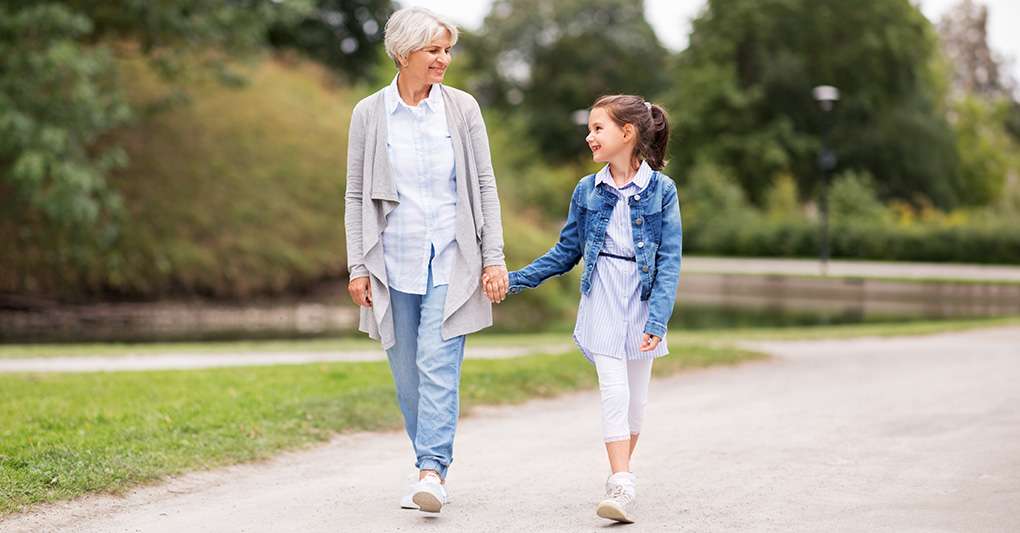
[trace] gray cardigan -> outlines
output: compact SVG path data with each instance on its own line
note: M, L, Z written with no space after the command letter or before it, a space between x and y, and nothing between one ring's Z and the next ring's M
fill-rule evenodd
M504 264L500 209L486 131L478 104L469 93L443 85L444 101L455 154L456 194L456 247L441 329L442 337L446 339L477 331L492 324L491 304L482 291L481 276L483 267ZM389 161L383 89L360 101L354 109L351 121L348 152L345 221L349 273L351 279L370 277L373 307L362 307L359 329L382 343L384 349L391 347L395 341L381 235L386 225L386 215L398 205L398 196Z

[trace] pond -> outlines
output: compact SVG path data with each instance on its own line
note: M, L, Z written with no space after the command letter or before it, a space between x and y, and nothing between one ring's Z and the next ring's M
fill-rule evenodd
M1020 284L885 281L842 278L701 274L682 275L677 304L670 326L679 329L782 327L1008 316L1020 316ZM340 337L355 334L358 312L346 297L345 286L334 285L300 301L265 300L244 305L202 302L129 303L82 306L7 300L0 302L0 343L75 342L136 342ZM569 330L570 325L561 323L556 328Z

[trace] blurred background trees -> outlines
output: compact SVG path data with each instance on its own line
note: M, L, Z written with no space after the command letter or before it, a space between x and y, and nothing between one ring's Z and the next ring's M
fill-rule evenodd
M675 54L662 47L644 16L643 3L626 0L495 0L478 32L463 31L446 83L474 93L484 108L501 196L509 262L516 267L552 246L576 179L595 170L574 114L605 93L634 93L667 105L674 131L667 171L681 186L686 251L713 254L811 256L817 251L816 208L820 115L811 87L835 84L843 94L832 115L838 164L831 193L834 256L910 260L1020 262L1019 108L1016 82L986 39L987 12L980 2L965 0L934 25L908 0L709 0L692 27L688 49ZM346 136L350 110L359 99L388 83L395 71L381 49L384 21L398 6L390 0L186 0L110 2L91 0L7 1L0 7L0 291L84 299L189 294L235 297L306 290L317 281L345 275L342 221ZM535 291L527 302L552 312L563 303ZM561 282L563 292L575 291L570 279Z
M664 68L668 55L645 18L642 3L629 0L565 0L554 2L542 0L496 0L478 35L466 38L463 46L472 77L467 80L473 92L484 104L522 116L528 137L536 142L543 157L552 162L569 161L589 152L584 141L587 123L579 127L572 115L574 111L587 109L599 95L613 93L631 93L653 97L668 87Z

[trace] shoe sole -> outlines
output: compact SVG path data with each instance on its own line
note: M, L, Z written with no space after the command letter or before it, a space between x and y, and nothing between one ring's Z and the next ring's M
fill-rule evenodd
M412 500L416 504L421 512L438 513L441 511L443 503L431 493L423 491L414 494Z
M618 506L608 502L601 502L597 509L597 514L599 517L625 523L635 523L635 516L628 513Z

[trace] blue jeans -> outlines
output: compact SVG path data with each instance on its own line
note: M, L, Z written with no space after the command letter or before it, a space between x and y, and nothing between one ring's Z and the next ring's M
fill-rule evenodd
M435 470L444 480L452 458L452 451L459 410L459 386L465 341L465 336L460 336L444 341L440 331L448 285L433 286L432 274L430 266L425 295L404 293L390 288L391 311L394 322L396 342L394 346L386 350L407 432L413 444L417 458L416 467L420 470Z

